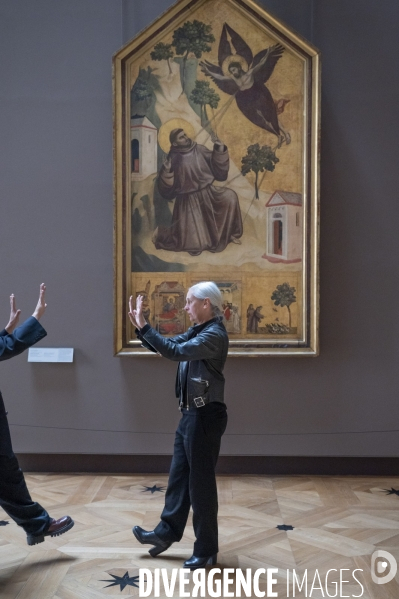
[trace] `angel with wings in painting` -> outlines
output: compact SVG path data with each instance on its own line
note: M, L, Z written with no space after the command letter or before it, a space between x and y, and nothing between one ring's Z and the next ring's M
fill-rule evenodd
M259 52L253 58L253 53L241 36L225 22L220 39L218 53L219 67L205 60L200 63L202 72L211 78L222 91L234 97L238 107L245 117L257 126L277 136L277 147L281 147L282 143L290 144L291 140L290 134L282 125L278 118L288 100L284 99L275 102L270 92L265 84L271 76L278 61L284 53L284 47L280 44L276 44Z

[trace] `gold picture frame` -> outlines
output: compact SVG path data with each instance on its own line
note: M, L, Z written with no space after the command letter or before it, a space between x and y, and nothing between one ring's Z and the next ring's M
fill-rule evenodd
M319 144L320 122L320 54L315 47L251 0L180 0L113 56L114 118L114 192L115 210L114 233L114 351L117 356L151 356L138 340L128 318L128 296L143 293L147 321L165 336L179 334L189 326L183 307L188 287L201 280L215 280L222 292L225 323L230 336L230 356L317 356L319 352Z

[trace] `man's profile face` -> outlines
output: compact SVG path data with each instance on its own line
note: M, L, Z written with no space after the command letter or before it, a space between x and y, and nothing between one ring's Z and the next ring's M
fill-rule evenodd
M212 318L212 310L210 306L209 298L201 299L195 297L189 288L186 298L186 304L184 308L188 315L191 322L201 324Z
M186 134L184 131L180 131L182 132L178 133L173 144L174 145L180 147L187 147L191 145L192 141Z

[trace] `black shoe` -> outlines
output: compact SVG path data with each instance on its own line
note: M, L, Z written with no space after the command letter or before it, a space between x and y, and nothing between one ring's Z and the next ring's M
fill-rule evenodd
M212 556L206 557L197 557L194 555L183 563L183 568L188 568L192 570L203 568L208 565L215 565L217 562L217 553Z
M163 541L156 535L154 531L146 531L138 526L134 526L132 531L137 540L142 544L149 544L155 546L148 551L153 558L168 549L172 544L172 542Z
M74 526L74 522L70 516L65 516L57 520L52 519L48 528L46 532L40 535L27 534L27 541L28 545L32 546L40 543L44 541L46 536L56 537L61 535L70 530Z

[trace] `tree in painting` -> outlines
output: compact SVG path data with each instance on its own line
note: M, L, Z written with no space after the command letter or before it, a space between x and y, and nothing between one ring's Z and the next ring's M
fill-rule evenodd
M135 83L132 89L132 99L134 103L138 103L142 102L148 107L151 101L153 92L153 87L150 82L148 78L146 78L140 74Z
M170 75L172 72L170 60L174 55L172 48L172 44L167 44L160 42L155 45L153 50L150 55L152 60L159 61L166 60L168 64Z
M211 46L208 44L215 42L215 36L211 33L212 29L211 25L207 25L201 21L195 20L191 22L188 21L174 31L172 44L175 48L177 55L183 56L183 71L182 75L183 83L183 92L185 85L185 74L186 62L189 55L191 52L197 59L201 58L203 53L211 51Z
M247 154L242 159L242 165L241 172L244 176L251 171L255 173L255 196L257 200L259 199L258 178L260 172L267 171L271 172L275 170L275 165L279 160L273 150L267 145L260 147L258 143L257 143L247 147Z
M295 302L297 298L296 298L295 294L296 288L290 286L287 282L277 286L276 290L272 294L271 298L276 306L287 307L289 315L289 327L291 330L291 314L290 305Z
M211 88L209 82L196 80L195 87L191 94L190 99L193 103L200 105L201 115L201 125L203 126L209 122L206 107L208 104L212 109L217 109L220 100L220 96Z

